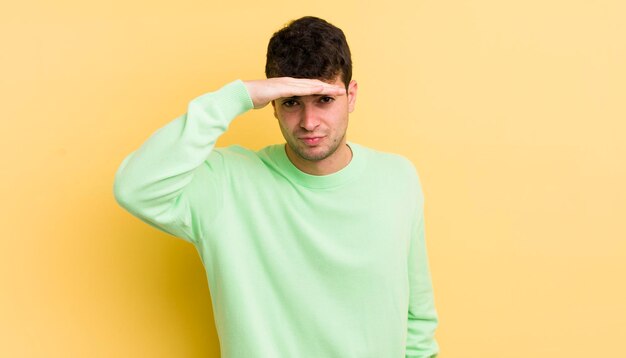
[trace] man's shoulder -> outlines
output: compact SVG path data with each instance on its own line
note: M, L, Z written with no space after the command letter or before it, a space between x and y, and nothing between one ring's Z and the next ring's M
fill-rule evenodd
M368 167L377 172L388 177L391 176L396 180L398 185L404 185L400 183L410 183L411 186L421 187L421 181L418 169L414 163L406 156L395 152L368 147L360 145L361 150L367 153L368 161Z
M238 144L232 144L227 146L215 147L205 161L209 166L213 166L217 168L232 168L249 166L259 161L255 151Z
M225 146L214 148L214 151L222 155L229 156L238 156L242 155L247 156L255 153L254 151L250 149L239 144L233 144Z
M413 198L417 197L418 202L423 201L423 195L421 181L416 167L412 161L404 155L395 152L378 149L361 145L359 148L362 152L367 153L368 161L368 170L373 173L374 177L382 178L380 181L386 183L387 187L392 188L396 192L402 193L408 198Z
M269 159L276 155L279 144L269 145L257 150L249 148L239 144L232 144L227 146L219 147L215 147L207 161L218 161L223 165L232 169L242 169L247 170L255 168L266 168L268 165L268 159Z
M243 156L258 157L266 154L272 152L276 148L280 146L280 144L276 144L268 145L257 150L246 147L239 144L232 144L230 145L221 147L217 147L213 150L218 152L223 155L232 156Z
M376 167L382 166L398 170L406 170L412 172L417 170L413 162L404 155L394 152L375 148L355 143L349 142L349 144L357 148L367 156L370 163Z

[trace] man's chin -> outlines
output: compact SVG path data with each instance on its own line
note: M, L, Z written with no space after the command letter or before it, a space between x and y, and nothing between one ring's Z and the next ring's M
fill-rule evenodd
M319 161L325 159L330 155L327 149L319 147L313 148L306 148L295 151L296 154L301 158L308 161Z

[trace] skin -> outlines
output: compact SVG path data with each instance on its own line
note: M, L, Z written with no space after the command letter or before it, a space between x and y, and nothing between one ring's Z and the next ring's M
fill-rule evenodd
M334 80L324 81L313 79L300 79L285 77L254 81L244 81L253 102L255 108L262 108L271 102L282 133L287 143L285 148L287 156L294 165L303 172L313 175L326 175L339 171L349 163L352 157L352 151L346 143L346 135L349 114L354 110L356 101L357 85L356 81L351 81L347 89L338 75ZM307 142L303 137L323 137L315 142Z

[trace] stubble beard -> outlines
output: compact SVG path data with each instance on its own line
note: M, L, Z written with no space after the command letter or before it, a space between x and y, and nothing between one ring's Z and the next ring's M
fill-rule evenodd
M295 144L288 141L288 144L296 155L302 159L309 161L319 161L327 158L336 152L343 140L345 132L341 138L335 138L329 144L327 149L322 151L317 151L318 147L313 147L314 151L307 151L307 148L305 144L297 142Z

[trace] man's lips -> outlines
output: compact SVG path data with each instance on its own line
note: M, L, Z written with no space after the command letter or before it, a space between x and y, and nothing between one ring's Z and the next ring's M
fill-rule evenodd
M309 145L314 145L319 143L324 137L325 136L319 136L315 137L302 137L298 138L300 139L304 142Z

